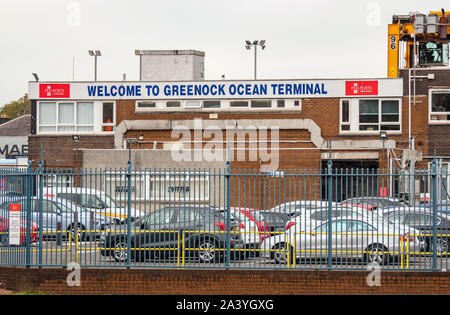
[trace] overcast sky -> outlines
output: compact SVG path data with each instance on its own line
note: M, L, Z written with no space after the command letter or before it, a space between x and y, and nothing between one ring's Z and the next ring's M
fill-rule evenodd
M253 53L245 49L244 40L266 39L267 49L258 51L258 79L386 77L387 26L391 21L393 14L406 14L411 11L420 11L426 13L431 10L439 10L447 4L450 11L449 1L385 0L344 0L338 1L316 0L306 1L276 0L50 0L0 0L0 106L24 95L27 91L27 82L33 79L31 72L37 73L42 81L79 80L93 80L93 58L88 55L88 49L100 49L103 55L98 60L98 80L121 80L124 72L129 80L139 80L139 58L133 54L135 49L192 49L205 51L205 80L220 79L223 73L227 79L253 79ZM76 68L73 74L73 60Z

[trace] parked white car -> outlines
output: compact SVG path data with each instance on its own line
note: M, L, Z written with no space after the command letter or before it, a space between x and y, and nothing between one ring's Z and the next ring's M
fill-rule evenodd
M296 200L298 201L293 201L280 204L274 207L267 211L279 213L285 213L294 216L299 215L303 209L323 208L328 206L328 202L321 200ZM336 202L332 202L332 206L334 207L338 204Z
M403 226L390 224L382 220L365 220L361 218L341 217L331 220L331 227L332 257L344 259L363 259L366 263L388 264L395 257L400 255L402 250L408 248L410 252L422 251L425 247L425 243L418 230ZM290 229L284 234L280 234L266 239L260 244L261 255L279 264L285 264L301 258L328 258L328 252L327 248L328 242L328 221L322 222L316 221L315 225L307 226L302 229Z
M316 208L304 208L299 215L293 217L286 225L286 230L296 226L315 225L328 220L328 207L320 207ZM377 211L368 211L364 209L357 207L350 207L338 205L335 204L332 208L331 215L332 219L339 217L343 217L360 218L374 220L383 219L382 215L378 215Z
M105 192L93 189L87 188L61 187L45 187L43 190L43 198L52 198L65 199L74 204L80 207L84 210L92 211L98 214L106 216L116 220L117 223L121 223L126 222L128 215L128 209L118 204L108 195ZM142 212L133 208L131 210L131 217L133 221L137 218L143 216Z

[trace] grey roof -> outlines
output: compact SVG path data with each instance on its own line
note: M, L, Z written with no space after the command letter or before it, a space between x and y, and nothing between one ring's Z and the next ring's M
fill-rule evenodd
M28 114L11 120L1 125L0 126L0 136L26 136L30 134L31 128L31 116L32 115Z
M135 54L138 55L190 55L205 56L205 52L194 50L135 50Z

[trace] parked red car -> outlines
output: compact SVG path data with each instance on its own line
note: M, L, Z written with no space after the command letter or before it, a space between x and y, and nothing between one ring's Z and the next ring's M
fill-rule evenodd
M258 233L260 231L261 240L263 240L267 237L271 237L269 233L261 233L262 232L269 232L269 228L268 224L265 223L264 220L263 216L259 213L258 214L258 210L247 208L231 208L232 211L239 211L243 214L250 220L255 223L258 229Z
M0 217L0 243L3 245L9 245L9 237L8 232L9 226L9 222L7 218ZM27 234L26 229L27 225L25 221L21 221L20 234L20 241L21 245L26 243L26 236ZM31 228L32 232L30 234L30 241L34 244L37 240L38 226L35 222L31 222Z

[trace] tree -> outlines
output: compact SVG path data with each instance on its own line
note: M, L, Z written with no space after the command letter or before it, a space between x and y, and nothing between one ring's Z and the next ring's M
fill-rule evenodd
M28 98L27 94L24 95L24 96L15 101L13 101L5 105L4 106L0 111L0 116L5 117L12 119L19 117L26 114L30 114L31 112L31 102Z

